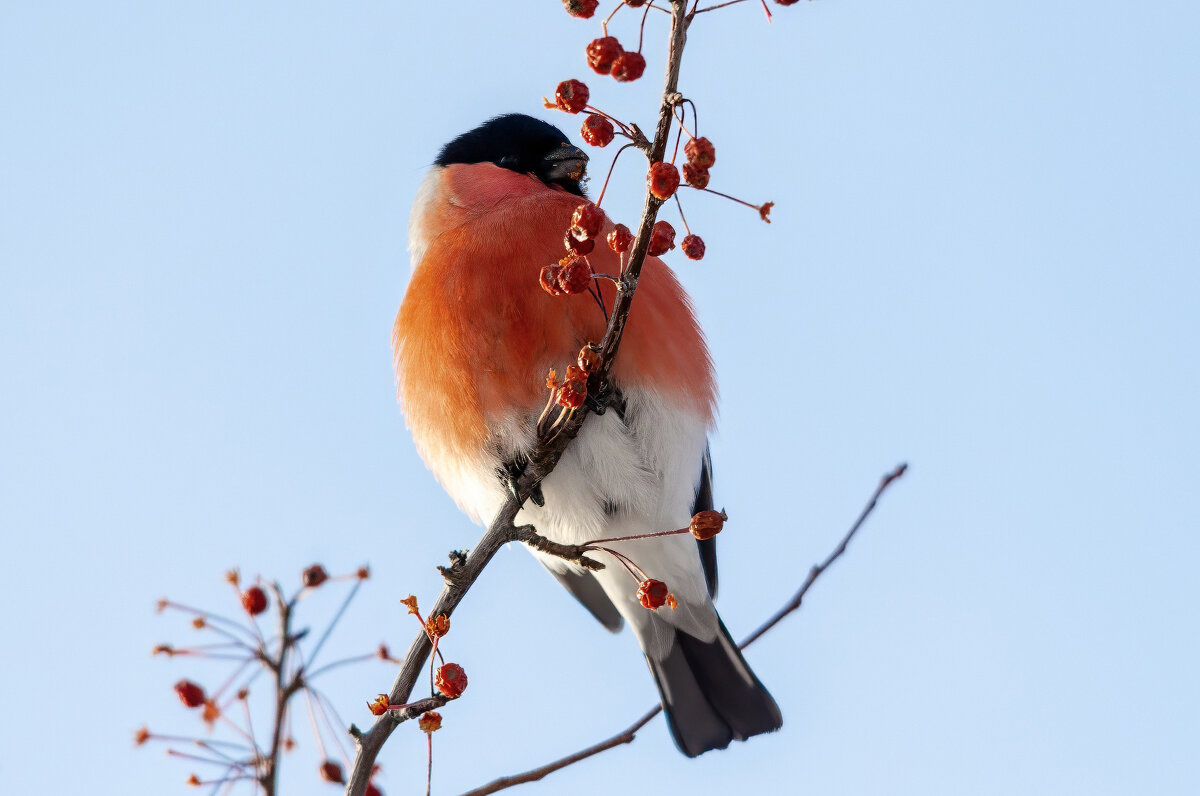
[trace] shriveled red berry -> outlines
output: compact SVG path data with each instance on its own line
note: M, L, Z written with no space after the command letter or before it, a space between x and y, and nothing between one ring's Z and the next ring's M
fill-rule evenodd
M577 362L580 369L584 374L591 374L599 364L600 360L600 353L588 346L584 346L580 351L577 357Z
M590 94L588 87L581 81L574 79L569 79L559 83L556 89L555 100L558 108L569 113L578 113L586 107Z
M679 171L673 164L664 162L657 162L652 164L647 174L647 184L653 196L661 200L666 200L677 191L680 179Z
M591 282L591 272L588 266L582 259L574 258L563 265L558 276L558 287L561 292L570 295L574 295L586 291ZM594 245L594 241L588 241L587 243Z
M697 166L687 161L682 167L682 175L685 182L689 185L695 188L700 189L707 187L710 179L709 169Z
M595 241L591 239L578 239L570 230L565 234L564 241L564 245L569 252L579 256L585 256L593 251L595 245Z
M305 587L314 588L323 584L329 577L324 568L320 564L315 564L303 571L302 578L302 582Z
M599 0L563 0L567 13L573 16L586 19L592 17L598 5Z
M689 529L692 535L699 540L704 540L712 538L722 530L725 519L725 514L714 510L703 510L694 515L689 525Z
M608 74L611 70L613 63L624 51L616 37L606 36L592 41L586 48L586 57L589 65L597 74Z
M241 601L244 609L252 616L257 616L266 610L268 603L267 597L263 589L257 586L252 586L241 594Z
M638 589L637 596L640 603L647 609L656 610L666 604L669 591L667 585L661 581L650 579L643 580Z
M341 765L335 761L331 760L325 760L321 765L319 771L321 778L327 782L338 784L345 784L345 778Z
M558 393L556 401L558 405L568 408L576 408L582 405L587 395L586 383L582 381L570 381L564 383Z
M715 148L709 139L704 137L690 139L684 148L686 158L689 162L698 167L707 169L712 167L715 163Z
M703 258L706 248L702 239L698 236L693 234L688 234L681 242L680 247L687 258L694 260L699 260Z
M553 296L563 295L558 286L558 278L561 268L559 265L553 264L542 267L539 277L539 282L542 288L548 293Z
M365 792L366 796L383 796L383 792L376 786L372 783L369 782Z
M604 220L604 212L594 204L586 202L577 206L572 216L571 223L571 233L581 239L590 239L595 237L599 232Z
M438 691L450 698L456 698L461 695L467 686L467 677L462 667L454 663L446 663L437 669L434 680L434 684Z
M584 121L581 128L581 135L585 142L592 146L603 147L607 146L615 138L615 130L611 121L607 118L598 114L590 114Z
M628 251L631 246L634 239L633 235L627 226L623 224L616 224L607 237L607 242L610 248L615 252L620 254Z
M637 8L643 6L647 0L625 0L625 4L631 7Z
M675 232L674 228L667 221L657 221L654 225L649 243L648 252L651 256L659 256L676 247L674 243Z
M624 82L634 81L641 77L645 70L646 64L645 58L638 52L623 52L613 63L610 72L617 81Z
M189 708L196 708L205 704L206 698L203 688L191 681L187 680L180 680L175 684L174 689L183 704Z
M442 725L442 716L436 712L430 711L422 715L418 722L420 730L427 733L431 733L440 729Z

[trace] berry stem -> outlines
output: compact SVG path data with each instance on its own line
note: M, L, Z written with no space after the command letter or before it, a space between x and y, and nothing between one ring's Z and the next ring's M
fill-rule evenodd
M602 23L602 28L603 34L606 38L608 36L607 25L615 16L625 5L624 0L621 0L616 7Z
M650 9L655 7L653 0L651 0L646 5L646 9L645 9L639 30L639 43L637 52L641 54L643 46L644 34L644 30L649 11Z
M614 156L600 193L599 197L595 203L597 207L600 207L606 192L610 180L617 161L623 152L636 144L631 143L622 146Z
M621 128L621 133L627 137L632 139L633 137L628 126L615 117L592 105L587 105L583 110L597 114L609 120Z
M597 540L597 542L603 542L607 543L611 542L640 540L675 535L691 533L689 528L683 528L674 530L618 537L609 537Z
M685 227L685 230L689 236L691 233L690 228L686 220L678 193L677 191L674 195L681 218Z
M756 205L710 188L698 189L699 190L717 195L745 206L759 211L761 216L763 213L764 205ZM765 215L763 220L766 220Z

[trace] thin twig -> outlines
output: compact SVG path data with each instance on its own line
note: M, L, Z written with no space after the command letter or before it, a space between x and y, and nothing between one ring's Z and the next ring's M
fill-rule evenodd
M786 616L799 608L804 597L819 576L845 553L848 545L874 509L880 497L891 484L905 473L908 464L901 464L883 478L856 520L837 546L820 564L814 565L805 581L789 602L739 644L739 649L747 648L777 624ZM662 710L661 704L651 709L626 729L606 740L572 754L523 773L499 778L478 788L466 792L461 796L485 796L521 784L537 781L556 771L605 751L631 742L635 739L636 733Z

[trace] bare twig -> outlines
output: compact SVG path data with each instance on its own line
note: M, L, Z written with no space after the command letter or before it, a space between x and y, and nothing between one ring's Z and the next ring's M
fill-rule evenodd
M908 464L901 464L883 478L856 520L834 550L819 564L813 566L804 582L792 598L769 619L739 644L739 649L745 649L780 622L783 618L800 607L803 599L818 577L846 552L848 545L874 509L880 497L891 484L905 473ZM632 742L640 729L661 712L662 707L658 704L626 729L606 740L572 754L523 773L499 778L485 785L467 792L461 796L485 796L521 784L537 781L556 771L610 749Z
M513 495L507 499L469 556L455 560L450 568L442 570L447 582L429 614L450 616L494 555L506 542L520 540L520 533L513 521L526 500L556 465L567 445L573 440L589 413L577 411L550 440L541 440L528 456L528 463L514 484ZM588 378L588 395L603 396L610 390L609 377L628 317L640 273L647 254L652 229L662 202L647 191L643 212L628 264L622 276L604 337L600 344L600 362ZM646 148L650 162L662 161L669 137L674 106L679 103L678 83L686 37L687 0L670 0L672 22L665 82L654 141ZM390 712L377 719L369 731L352 731L358 750L346 789L346 796L364 796L377 755L401 719ZM411 694L432 646L424 632L413 640L388 697L393 704L404 703ZM635 142L646 141L639 129L631 126ZM579 561L589 561L579 553Z

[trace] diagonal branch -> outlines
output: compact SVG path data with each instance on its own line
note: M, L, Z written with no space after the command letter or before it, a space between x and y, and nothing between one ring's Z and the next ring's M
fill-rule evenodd
M535 449L528 454L528 463L521 476L514 481L513 490L473 550L465 557L452 557L452 567L443 571L447 581L430 614L450 616L501 546L520 539L514 521L523 504L555 467L567 445L575 438L589 412L575 412L553 439L539 441ZM652 229L662 202L647 191L642 218L600 347L600 362L588 379L588 395L605 395L609 388L609 377L628 317L637 283L648 250ZM678 83L687 29L687 0L671 0L672 23L665 82L654 139L647 154L651 162L662 160L666 150L675 105L679 102ZM352 726L351 730L357 745L355 760L346 788L346 796L364 796L379 752L402 719L388 711L366 733ZM428 637L421 632L411 645L389 695L392 704L406 703L414 688L432 648Z
M745 649L774 627L785 617L799 608L804 597L820 575L845 553L849 544L876 506L879 499L889 486L906 472L908 464L901 464L883 478L854 523L835 549L820 563L813 566L804 582L788 603L781 608L769 619L739 644L739 649ZM467 796L485 796L521 784L538 781L554 772L612 748L633 742L639 730L662 711L662 707L658 704L626 729L610 738L572 754L523 773L502 777L462 795Z

